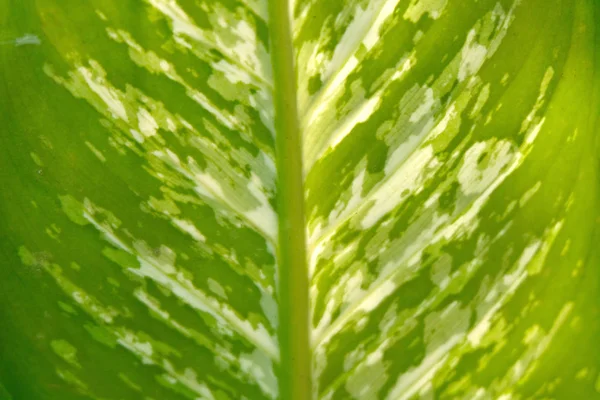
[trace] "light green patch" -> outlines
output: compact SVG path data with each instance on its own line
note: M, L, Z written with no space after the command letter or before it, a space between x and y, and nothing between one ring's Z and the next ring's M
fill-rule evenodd
M85 143L86 145L98 159L102 162L106 162L106 159L103 153L94 146L91 142L87 141Z
M64 381L72 385L81 391L85 393L88 389L88 385L79 378L72 372L68 370L57 369L56 371L58 376Z
M59 197L63 211L71 221L79 225L86 225L90 222L85 218L84 213L84 208L83 204L70 195L69 195Z
M36 259L32 253L26 248L26 247L23 246L19 247L18 253L22 263L27 266L31 266L35 265L36 261Z
M37 166L42 167L44 166L44 164L40 158L37 154L32 152L30 155L32 159Z
M409 20L414 23L418 23L422 16L426 14L432 19L438 19L446 6L447 6L448 0L412 0L407 10L404 15L404 18Z
M70 305L61 301L59 301L58 304L60 308L69 314L76 315L77 315L77 313L75 309Z
M64 340L53 340L50 344L54 352L66 362L74 367L81 368L81 366L78 361L77 356L77 349L68 342Z
M119 378L129 387L136 391L141 393L144 390L140 386L136 384L129 378L123 373L119 373Z

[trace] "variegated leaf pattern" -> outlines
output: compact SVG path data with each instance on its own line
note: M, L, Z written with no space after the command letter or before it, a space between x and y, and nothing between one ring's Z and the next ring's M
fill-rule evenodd
M590 107L594 100L594 20L592 2L396 0L332 2L299 0L295 9L295 29L299 67L299 102L303 117L310 259L315 379L319 399L460 399L598 398L598 346L592 339L598 332L597 260L590 260L594 227L598 225L597 160L594 156L598 107Z
M3 329L10 331L2 346L18 346L10 340L29 341L32 350L45 355L36 368L2 372L21 384L13 396L17 399L83 398L98 399L274 399L278 392L275 370L278 358L275 282L277 219L274 209L275 189L274 144L270 69L265 2L248 0L244 1L203 2L162 0L98 1L2 1L3 25L11 26L14 38L26 33L39 39L39 44L3 47L3 149L3 176L25 174L28 183L3 178L3 233L8 234L6 254L18 254L22 262L3 266L3 281L16 286L8 298L3 298ZM23 353L3 347L3 365L22 365ZM28 172L15 170L14 165L23 166ZM16 337L17 331L31 337Z
M304 177L310 317L310 346L313 399L600 399L600 270L598 153L600 2L593 0L289 0L290 18L297 79L297 106ZM277 142L287 134L277 129L275 114L278 84L272 67L273 41L271 5L285 0L0 0L0 143L0 399L146 399L287 399L279 334L282 330L278 297L282 276L279 201Z

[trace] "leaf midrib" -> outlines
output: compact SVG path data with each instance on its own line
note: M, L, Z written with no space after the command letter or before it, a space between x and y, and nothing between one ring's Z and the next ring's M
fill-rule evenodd
M309 306L308 271L306 259L306 244L302 152L297 101L296 73L295 69L289 4L288 0L269 0L269 26L271 34L271 59L274 86L273 97L275 112L276 151L278 178L277 188L278 192L279 240L278 253L278 284L279 322L278 332L280 348L279 383L279 397L288 400L309 400L312 396L311 369L311 355L309 339Z

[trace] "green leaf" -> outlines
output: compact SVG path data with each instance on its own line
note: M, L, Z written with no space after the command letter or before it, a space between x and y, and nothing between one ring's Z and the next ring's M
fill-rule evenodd
M363 399L600 399L600 193L598 128L600 104L600 2L596 0L93 0L0 0L0 399L28 400L115 399Z

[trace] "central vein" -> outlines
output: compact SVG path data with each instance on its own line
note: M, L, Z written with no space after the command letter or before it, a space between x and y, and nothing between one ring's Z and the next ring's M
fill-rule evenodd
M279 300L279 338L281 353L279 380L280 398L284 400L308 400L312 397L311 370L311 355L309 343L309 319L308 274L306 259L306 246L302 157L302 150L299 126L296 92L296 76L288 0L269 0L269 14L271 38L271 60L273 69L276 142L278 181L279 249L278 248L279 278L278 296Z

